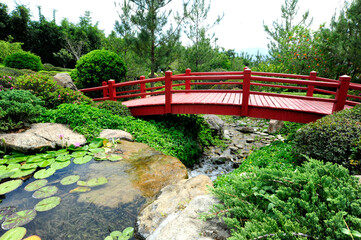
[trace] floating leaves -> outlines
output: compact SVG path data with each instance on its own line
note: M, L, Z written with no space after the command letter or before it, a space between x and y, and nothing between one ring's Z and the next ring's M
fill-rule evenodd
M60 182L62 185L70 185L76 183L80 178L80 176L78 175L72 175L68 176L62 179Z
M23 182L23 181L19 179L17 180L13 180L5 182L0 184L0 195L2 195L12 191L18 188Z
M80 193L87 192L91 191L91 188L90 187L86 187L80 186L82 187L78 187L69 191L69 193L78 192L82 192Z
M79 181L78 180L77 185L82 186L89 187L93 187L103 185L107 183L109 181L104 177L99 177L97 178L93 178L87 181Z
M84 164L92 160L92 156L87 155L83 157L79 157L73 159L75 160L73 160L74 164Z
M18 170L13 173L10 177L13 178L19 178L30 175L31 174L37 170L35 169L29 169L25 170Z
M55 160L55 161L60 162L64 162L69 160L73 157L69 155L60 155L62 156L58 156Z
M42 180L37 180L28 184L29 185L25 186L24 190L29 191L34 191L39 189L45 186L46 184L47 186L48 180L44 179L40 179Z
M56 170L62 169L70 165L71 163L71 161L67 160L68 161L61 162L57 162L57 161L51 164L51 168L52 168Z
M41 179L46 178L54 174L56 170L57 169L51 168L47 168L49 169L43 169L38 171L34 174L34 178L37 179Z
M16 211L16 207L12 206L10 206L6 207L0 208L0 221L3 221L7 216L12 214Z
M3 221L2 228L5 230L11 229L17 227L22 226L28 223L33 220L36 216L36 211L33 209L29 210L25 210L14 213L8 216L4 222Z
M40 198L46 198L51 196L57 193L58 189L56 186L46 186L48 187L44 187L40 189L35 192L34 192L32 196L35 198L39 199Z
M35 205L35 210L40 212L47 211L48 211L54 208L60 204L61 200L61 198L56 196L52 197L51 197L44 199Z
M110 155L108 158L108 160L113 161L118 161L123 159L123 157L119 155Z
M5 232L5 234L0 237L0 240L19 240L23 239L27 231L24 227L17 227Z

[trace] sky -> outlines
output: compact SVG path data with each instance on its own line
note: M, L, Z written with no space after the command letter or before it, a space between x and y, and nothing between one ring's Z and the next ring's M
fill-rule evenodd
M211 29L217 39L217 45L227 49L234 49L237 51L246 50L253 51L258 48L262 52L266 51L268 42L267 35L264 30L263 24L271 26L273 21L278 19L281 20L281 6L285 0L212 0L210 9L207 20L214 22L218 15L225 14L220 24ZM113 30L115 21L119 19L117 11L120 9L114 5L114 0L31 0L12 0L0 0L8 6L10 11L14 10L16 3L25 5L30 8L34 20L38 20L38 10L37 6L41 6L43 15L49 20L53 20L53 10L56 9L56 18L58 25L63 18L67 18L70 22L77 23L80 16L83 16L85 11L90 11L94 23L98 22L98 27L108 34ZM334 14L339 12L344 5L344 0L299 0L298 4L299 8L299 16L309 9L310 17L313 17L313 23L310 28L316 29L323 23L328 24ZM173 0L172 6L173 12L181 8L182 0Z

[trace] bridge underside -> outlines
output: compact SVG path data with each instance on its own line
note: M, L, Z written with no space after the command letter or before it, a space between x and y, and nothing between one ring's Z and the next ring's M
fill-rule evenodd
M258 118L282 120L287 121L305 123L314 121L324 116L332 113L333 103L307 99L292 98L280 96L268 96L251 94L250 96L247 116ZM171 114L205 114L232 115L241 116L242 102L242 93L179 93L172 96ZM128 106L133 116L158 115L166 114L165 101L164 95L159 95L146 98L132 100L123 102L124 105Z

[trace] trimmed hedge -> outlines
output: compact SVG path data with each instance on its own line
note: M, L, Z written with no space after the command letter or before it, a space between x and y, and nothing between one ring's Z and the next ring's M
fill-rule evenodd
M131 113L129 109L124 105L120 102L107 100L98 104L97 107L100 109L104 109L108 110L112 112L112 114L122 116L131 116Z
M27 52L21 51L23 52L16 52L5 58L4 63L6 67L14 68L19 69L30 69L34 71L38 71L42 69L42 67L41 58L33 53Z

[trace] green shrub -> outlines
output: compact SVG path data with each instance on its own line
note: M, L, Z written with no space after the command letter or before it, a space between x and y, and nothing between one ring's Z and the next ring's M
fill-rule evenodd
M6 67L9 67L19 69L30 69L34 71L38 71L42 69L42 65L40 57L33 54L29 52L16 52L5 58L5 59L4 63Z
M87 97L82 93L78 91L74 91L68 88L64 88L57 84L55 80L51 77L47 75L39 74L35 74L25 75L18 77L15 84L17 88L31 91L35 95L41 99L45 101L45 107L50 108L54 108L59 105L63 103L78 103L76 104L84 103L91 104L93 103L91 99Z
M101 86L103 81L107 81L113 78L116 82L120 82L125 80L127 69L123 60L116 53L106 50L94 50L83 56L79 59L76 65L76 77L75 83L78 88L85 88L92 87Z
M107 100L102 102L97 105L98 108L103 109L109 110L112 114L122 116L131 116L131 113L129 109L124 105L120 102Z
M89 140L97 137L102 129L120 129L128 132L132 134L136 141L144 143L166 154L176 157L182 161L185 165L190 166L197 162L198 158L202 152L198 139L205 144L209 144L214 141L211 136L209 131L205 130L206 126L204 122L200 123L199 117L195 116L172 116L168 118L156 120L144 120L135 118L130 116L122 117L118 115L114 115L109 111L105 109L100 109L86 105L62 104L55 109L46 111L38 120L45 122L55 122L69 125L72 129L84 135Z
M222 204L215 205L208 217L223 216L225 222L231 230L232 237L227 238L231 240L254 239L305 239L305 237L312 239L351 239L347 234L349 227L354 234L360 234L361 224L361 189L356 179L349 175L348 170L337 164L328 163L324 164L320 161L310 160L295 170L291 169L257 168L245 172L240 169L217 179L215 183L214 194L221 200Z
M44 102L38 98L28 91L22 90L5 90L0 92L0 131L9 131L26 127L33 122L34 118L38 116L42 112L46 110L41 106Z
M294 139L295 135L296 137L297 130L301 128L301 127L305 125L306 124L300 123L298 123L285 121L284 124L284 126L280 129L279 133L286 137L289 141Z
M7 41L1 40L0 41L0 63L2 63L5 59L7 57L14 53L23 51L21 47L23 43L17 42L12 43Z
M353 148L355 143L361 138L361 106L359 105L351 109L344 110L334 114L322 118L313 123L308 124L301 128L297 133L294 140L295 146L295 152L300 156L304 155L321 160L340 164L347 168L354 173L358 173L361 172L361 164L353 164L356 162L350 162L351 149ZM352 159L355 160L361 160L361 159Z
M10 76L1 76L0 74L0 91L2 91L6 89L10 89L10 90L14 88L13 84L14 80L14 78Z

